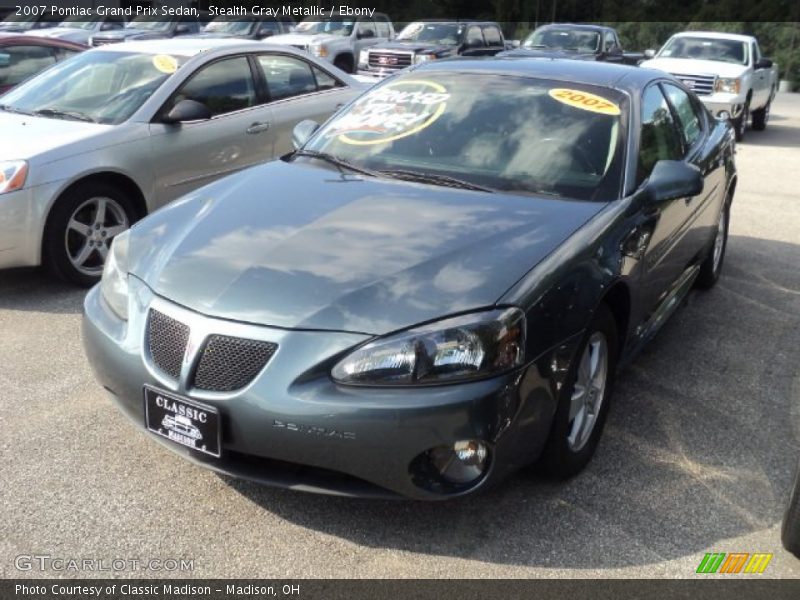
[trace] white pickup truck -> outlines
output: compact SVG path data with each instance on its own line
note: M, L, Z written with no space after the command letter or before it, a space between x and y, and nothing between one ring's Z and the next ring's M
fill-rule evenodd
M751 36L713 32L684 32L672 36L658 52L647 50L645 56L652 59L644 61L640 66L658 69L668 72L692 89L715 116L728 115L734 126L737 141L743 139L751 116L753 129L758 131L766 129L770 107L778 86L777 66L769 59L762 56L757 40Z

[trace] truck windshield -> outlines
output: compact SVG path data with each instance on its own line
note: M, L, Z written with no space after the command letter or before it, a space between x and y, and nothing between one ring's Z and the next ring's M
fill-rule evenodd
M713 38L693 37L682 36L673 38L667 42L659 53L658 57L717 61L744 65L748 63L747 43L739 41Z
M414 22L405 27L396 39L400 41L425 42L444 45L454 45L458 43L464 26L459 24Z
M352 33L355 22L354 20L329 19L320 21L316 20L303 21L295 27L294 33L311 35L322 34L334 35L346 37Z
M522 47L527 48L542 48L583 52L596 52L600 47L600 36L598 32L574 29L548 28L544 29L540 28L532 33L529 37L524 40Z
M627 96L612 89L519 76L464 72L419 71L395 77L371 89L325 125L304 147L303 151L324 153L351 165L390 177L461 181L477 187L506 192L590 200L611 200L619 198Z

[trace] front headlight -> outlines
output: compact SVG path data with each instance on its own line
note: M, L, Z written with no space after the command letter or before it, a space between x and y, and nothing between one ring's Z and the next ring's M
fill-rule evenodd
M319 43L315 43L310 45L309 50L312 54L318 57L328 57L328 50L324 45Z
M125 231L114 238L104 266L101 282L101 292L104 299L115 314L124 320L128 320L128 255L129 231Z
M335 366L330 375L338 383L369 385L426 385L469 380L500 374L523 364L525 341L525 314L517 308L506 308L455 317L418 327L371 342L354 351Z
M430 61L436 59L436 56L432 54L417 54L414 58L414 63L419 64Z
M741 80L737 78L718 78L715 83L715 92L731 93L738 94L741 88Z
M0 161L0 194L6 193L20 189L24 186L28 171L28 165L26 161L22 160L17 160L13 161Z

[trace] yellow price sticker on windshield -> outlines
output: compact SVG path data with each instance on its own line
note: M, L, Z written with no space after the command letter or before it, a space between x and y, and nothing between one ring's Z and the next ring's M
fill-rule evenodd
M171 74L177 70L178 66L177 60L173 56L167 55L157 55L153 57L152 62L155 68L164 73Z
M602 97L587 92L563 88L553 88L547 93L554 99L564 104L583 110L609 115L620 115L620 109L618 105Z

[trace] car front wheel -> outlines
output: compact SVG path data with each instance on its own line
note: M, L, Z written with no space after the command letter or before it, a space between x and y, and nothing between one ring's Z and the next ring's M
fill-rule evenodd
M748 122L750 117L749 100L748 100L743 107L741 115L736 119L734 121L735 138L737 142L743 141L746 131Z
M713 243L706 257L701 265L699 273L696 282L697 287L704 289L709 289L715 285L720 275L724 261L728 237L730 209L730 202L726 200L726 202L720 214Z
M90 286L99 281L112 240L117 235L128 229L135 220L136 213L132 202L123 192L111 185L100 182L91 182L74 187L57 200L51 212L45 232L44 247L44 259L47 266L62 279L83 286Z
M548 441L538 466L543 473L554 478L565 479L576 475L588 464L597 447L609 408L613 387L618 347L618 336L615 320L607 304L601 304L591 322L577 352L567 380L568 384L563 387Z

